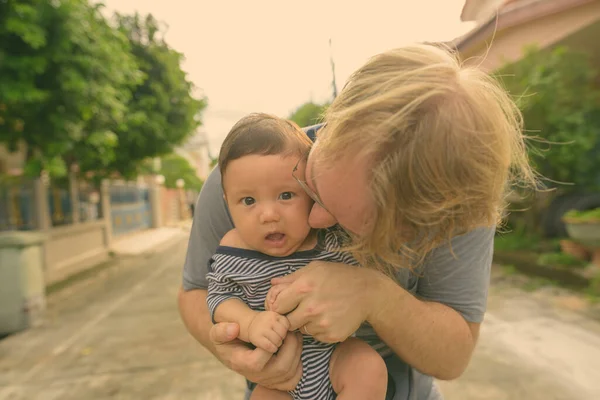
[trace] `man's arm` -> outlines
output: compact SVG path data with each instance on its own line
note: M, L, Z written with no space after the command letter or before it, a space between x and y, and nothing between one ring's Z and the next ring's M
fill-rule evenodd
M207 290L199 289L185 291L181 286L178 296L178 304L181 317L189 333L203 346L216 356L217 354L212 341L210 340L209 333L213 325L208 307L203 305L207 305ZM239 328L234 324L228 324L227 328L229 332L225 331L229 340L233 340L238 336Z
M445 247L434 250L424 266L423 275L420 279L416 298L389 279L379 277L377 286L379 295L375 297L368 320L382 340L403 360L421 372L445 380L455 379L463 373L469 362L479 335L479 328L484 316L493 251L494 228L481 228L452 240L452 249Z
M350 336L363 321L369 322L383 341L404 361L422 373L441 379L453 379L459 376L467 366L476 342L485 307L493 248L494 228L476 230L452 240L452 251L447 247L436 248L427 259L420 277L416 298L390 278L375 270L348 266L343 264L315 262L290 275L272 280L273 285L285 284L271 308L275 311L287 315L292 330L306 325L315 338L324 342L339 342Z
M219 168L215 168L210 174L205 183L196 202L192 226L188 243L186 258L184 266L182 287L178 296L178 303L181 317L191 335L215 355L215 349L209 338L209 332L213 326L207 304L208 272L208 262L216 250L222 237L234 227L224 201ZM229 327L231 331L231 339L237 338L238 328L233 325Z
M373 327L380 338L405 362L424 374L429 375L441 380L450 380L458 378L465 370L469 362L479 334L479 323L469 323L457 312L444 304L419 300L387 278L387 282L382 282L377 289L381 296L377 297L374 307L379 310L369 316L367 320Z

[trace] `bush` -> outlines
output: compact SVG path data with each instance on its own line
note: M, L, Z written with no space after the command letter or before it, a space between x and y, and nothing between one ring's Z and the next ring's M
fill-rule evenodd
M546 184L551 187L559 188L564 192L592 192L600 189L600 134L600 92L598 88L599 77L598 71L591 62L587 54L562 47L551 50L540 50L534 47L526 49L523 59L501 69L498 74L507 88L515 98L523 114L526 132L540 139L536 141L530 141L530 157L537 171L547 178Z

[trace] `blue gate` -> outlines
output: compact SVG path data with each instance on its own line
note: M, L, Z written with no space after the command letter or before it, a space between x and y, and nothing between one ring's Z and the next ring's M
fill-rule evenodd
M152 223L150 201L148 188L128 185L113 185L109 188L111 205L111 216L113 235L117 236L143 229L150 228Z

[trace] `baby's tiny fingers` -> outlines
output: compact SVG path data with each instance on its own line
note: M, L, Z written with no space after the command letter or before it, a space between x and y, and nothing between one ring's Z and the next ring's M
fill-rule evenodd
M269 338L265 336L266 337L261 337L255 345L260 348L271 353L276 353L279 347Z

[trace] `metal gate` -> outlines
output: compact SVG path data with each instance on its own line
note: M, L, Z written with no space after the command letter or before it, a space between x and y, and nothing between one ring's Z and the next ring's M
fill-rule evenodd
M136 185L126 184L121 185L117 184L112 184L109 189L111 205L111 216L113 235L116 236L148 228L152 226L149 192L149 188Z

